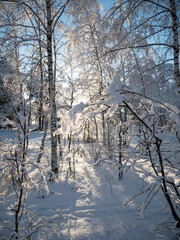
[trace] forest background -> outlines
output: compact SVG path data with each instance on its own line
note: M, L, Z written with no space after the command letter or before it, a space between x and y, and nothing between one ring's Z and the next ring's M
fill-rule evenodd
M166 201L176 227L180 227L179 205L180 133L180 112L179 31L180 3L175 0L118 0L114 1L80 0L55 1L49 0L0 0L0 127L13 129L17 130L17 138L13 140L13 144L1 139L1 189L4 196L10 192L14 197L14 228L12 232L11 239L19 237L21 219L25 212L25 196L29 188L29 163L40 170L45 152L45 145L48 133L50 134L49 173L42 176L52 182L61 175L65 168L69 175L75 178L76 174L75 159L77 154L85 157L84 145L93 144L93 159L96 166L104 163L112 166L119 179L123 178L127 169L133 167L143 160L145 165L149 165L149 171L145 173L144 178L151 176L153 180L149 188L142 191L147 193L143 209L147 207L158 191L162 193ZM30 162L29 136L32 131L44 132L39 143L39 151L34 160ZM27 236L31 237L33 232Z

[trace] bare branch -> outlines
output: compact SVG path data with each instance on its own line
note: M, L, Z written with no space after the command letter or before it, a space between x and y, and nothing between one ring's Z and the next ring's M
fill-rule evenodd
M59 19L62 15L70 0L67 0L65 4L59 9L55 15L52 20L53 21L58 14L59 14L59 16L57 17L54 23L54 25L52 29L52 32L54 32L54 30ZM61 11L60 15L59 12Z

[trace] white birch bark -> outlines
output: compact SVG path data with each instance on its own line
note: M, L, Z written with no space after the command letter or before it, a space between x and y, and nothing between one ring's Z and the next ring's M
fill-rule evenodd
M53 67L52 48L52 25L51 10L51 6L52 4L51 0L46 0L47 21L47 44L48 64L48 72L49 92L49 103L51 119L50 118L51 137L51 170L55 172L56 173L58 172L57 153L57 136L53 136L53 134L56 130L56 111L55 92L55 87L53 73Z

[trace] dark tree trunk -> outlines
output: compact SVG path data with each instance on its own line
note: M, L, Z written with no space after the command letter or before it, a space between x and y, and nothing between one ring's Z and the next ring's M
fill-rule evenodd
M177 89L178 87L178 91L180 94L180 80L179 59L179 50L178 33L178 20L177 16L175 0L170 0L171 14L172 18L173 30L174 49L174 73Z

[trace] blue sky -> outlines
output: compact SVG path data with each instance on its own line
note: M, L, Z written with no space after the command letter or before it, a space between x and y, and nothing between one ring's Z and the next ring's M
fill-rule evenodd
M116 1L114 0L99 0L100 3L103 4L104 10L106 10L112 7L114 2Z

